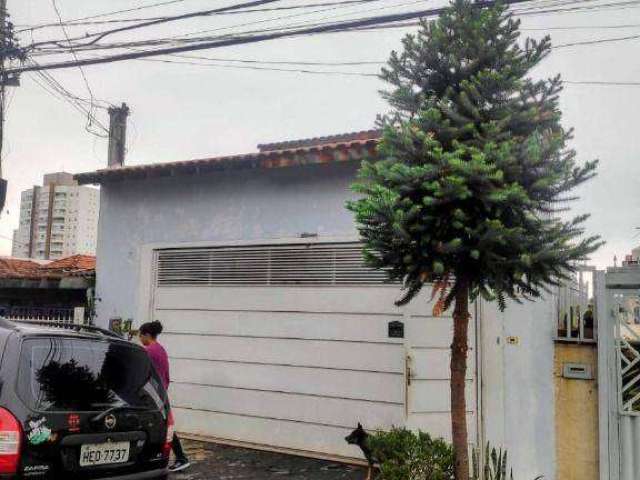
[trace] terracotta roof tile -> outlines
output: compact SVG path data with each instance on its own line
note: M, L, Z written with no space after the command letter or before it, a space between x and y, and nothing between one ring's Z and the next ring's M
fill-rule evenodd
M28 260L9 258L0 258L0 278L25 278L29 277L37 272L41 265L35 262Z
M11 279L29 279L52 278L59 278L71 275L92 275L95 271L95 257L84 255L76 255L44 264L40 264L33 261L13 258L8 257L4 258L0 258L0 278Z
M151 177L170 177L176 175L196 175L218 171L231 170L280 168L339 162L358 161L375 156L379 137L370 132L377 131L367 131L356 134L346 134L342 136L322 137L322 142L307 140L270 145L275 146L288 144L295 145L290 148L275 150L268 150L244 154L174 162L138 165L102 169L97 171L78 174L73 177L81 184L97 184L130 179L141 179ZM342 140L350 136L362 137L349 140Z
M340 143L356 141L360 141L380 138L382 134L382 130L373 129L362 131L303 139L263 144L258 145L259 152L262 152L300 148Z
M42 270L49 271L54 270L64 272L73 272L89 270L95 270L96 260L94 256L84 255L77 255L68 257L54 261L41 267Z

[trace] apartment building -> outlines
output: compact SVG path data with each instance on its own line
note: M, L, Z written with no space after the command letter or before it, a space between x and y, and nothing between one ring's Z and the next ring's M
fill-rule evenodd
M65 172L44 175L42 186L35 186L31 189L22 192L21 197L19 228L14 231L12 256L22 258L49 259L53 260L78 254L95 255L99 206L99 191L94 188L81 186L73 179L73 175Z

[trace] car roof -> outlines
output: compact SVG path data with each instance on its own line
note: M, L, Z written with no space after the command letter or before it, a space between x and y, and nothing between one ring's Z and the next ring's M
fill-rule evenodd
M87 339L102 341L106 340L131 344L129 342L114 332L102 329L94 326L52 322L10 321L0 316L0 336L6 337L12 333L17 333L22 336L38 336L40 335Z

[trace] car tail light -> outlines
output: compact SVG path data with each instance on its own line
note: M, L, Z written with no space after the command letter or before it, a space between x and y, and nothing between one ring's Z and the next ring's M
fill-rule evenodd
M0 407L0 474L14 474L17 472L20 460L22 430L20 424L14 416L6 409Z
M163 455L168 458L170 454L172 447L172 443L175 430L175 424L173 416L171 409L168 414L167 421L167 428L165 442L163 448Z

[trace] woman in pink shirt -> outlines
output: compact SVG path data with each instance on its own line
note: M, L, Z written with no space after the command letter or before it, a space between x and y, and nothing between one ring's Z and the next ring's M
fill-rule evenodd
M157 341L157 337L163 332L163 326L158 320L152 322L144 323L139 330L139 337L141 342L145 348L163 384L165 389L168 389L170 381L169 360L166 351L162 345ZM178 436L174 433L172 444L172 448L176 459L174 464L169 469L172 473L183 470L189 467L190 463L184 452Z

